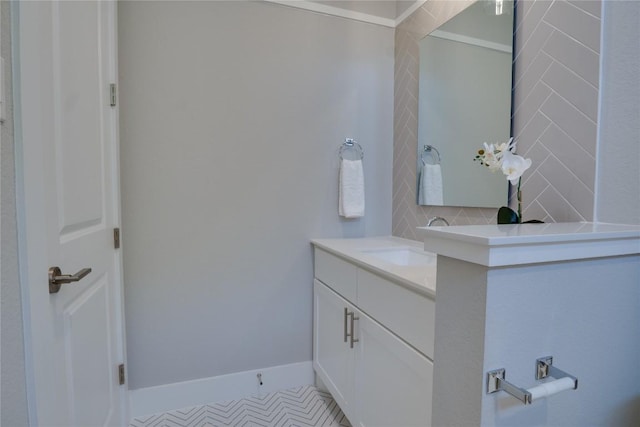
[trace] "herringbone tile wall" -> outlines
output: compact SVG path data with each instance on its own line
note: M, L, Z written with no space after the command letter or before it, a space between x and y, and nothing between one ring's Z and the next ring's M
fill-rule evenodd
M301 427L305 426L328 427L352 427L330 394L319 390L312 386L304 386L298 388L274 392L261 396L252 397L238 400L188 408L137 418L131 421L130 427L215 427L228 426L267 427Z
M523 177L524 219L539 219L550 222L593 220L598 86L599 77L600 1L580 0L519 0L516 27L513 130L518 144L518 152L533 160L533 166ZM415 193L417 147L418 41L467 5L468 1L433 1L429 0L395 30L395 59L393 199L393 235L419 240L416 227L425 225L430 216L444 216L454 225L495 223L496 210L489 209L417 206Z

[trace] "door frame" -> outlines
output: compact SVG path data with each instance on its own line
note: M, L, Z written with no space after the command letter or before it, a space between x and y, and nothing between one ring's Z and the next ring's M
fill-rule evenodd
M36 221L26 210L27 193L25 189L25 152L22 129L21 77L19 73L21 63L20 16L20 2L12 2L10 7L12 76L11 87L13 94L13 110L15 157L15 180L19 277L19 284L21 293L26 394L29 425L36 425L37 417L36 385L34 371L34 357L32 343L31 304L29 284L30 268L30 259L36 257L38 252L44 249L32 244L34 239L30 235L40 233L43 225L40 221ZM123 266L122 251L118 250L115 256L115 288L117 311L121 314L116 320L118 352L126 368L126 348L124 307ZM119 109L117 105L114 109L114 149L115 169L113 173L113 196L116 201L115 223L121 224L121 202L119 156ZM110 25L111 53L113 60L110 79L117 84L118 76L118 63L117 48L118 44L117 21L117 0L110 3L113 8ZM126 425L130 418L129 391L127 382L118 388L118 395L122 411L122 422ZM42 180L38 181L36 191L43 190Z

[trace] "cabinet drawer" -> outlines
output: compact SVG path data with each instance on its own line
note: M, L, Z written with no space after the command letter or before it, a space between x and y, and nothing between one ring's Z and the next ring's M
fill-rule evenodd
M356 302L357 276L357 267L323 250L316 248L314 253L315 255L315 277L349 301Z
M400 285L396 284L362 269L358 269L358 306L363 311L420 351L429 358L433 359L434 345L435 301L428 297L417 293Z

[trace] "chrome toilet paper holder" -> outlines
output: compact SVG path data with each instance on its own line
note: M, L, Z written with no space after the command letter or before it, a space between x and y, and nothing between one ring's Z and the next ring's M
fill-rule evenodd
M578 383L578 379L572 375L553 366L553 356L549 356L536 359L536 372L535 377L538 381L550 377L556 380L548 382L536 387L525 389L517 386L505 380L505 370L503 368L487 372L487 394L491 394L500 391L504 391L518 399L525 404L531 404L533 400L542 397L548 397L559 392L567 389L567 386L572 386L573 390L577 389ZM553 386L562 382L562 385L555 387ZM570 379L570 382L564 379ZM538 390L544 388L542 391Z

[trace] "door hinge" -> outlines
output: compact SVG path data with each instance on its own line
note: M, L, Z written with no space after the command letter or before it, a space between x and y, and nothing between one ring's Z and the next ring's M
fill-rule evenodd
M115 107L116 105L116 89L117 91L116 85L117 84L114 83L110 84L110 105L111 107Z
M124 364L120 364L118 367L119 383L119 385L124 385L126 381L125 376L125 366Z
M119 249L120 247L120 229L118 228L114 228L113 232L114 246L115 249Z

